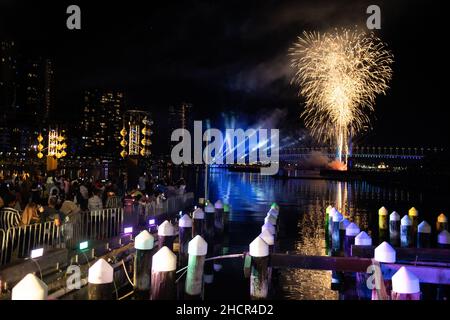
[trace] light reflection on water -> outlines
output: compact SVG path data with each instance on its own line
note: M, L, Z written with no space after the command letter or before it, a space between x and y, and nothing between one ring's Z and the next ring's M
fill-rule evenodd
M372 233L377 226L377 209L384 205L391 211L395 210L403 215L412 206L420 207L424 205L422 193L415 193L395 188L379 187L363 181L343 182L327 180L307 180L295 179L283 180L254 173L246 173L230 172L225 169L212 169L210 174L209 191L209 198L214 201L220 198L231 205L230 221L235 224L244 223L262 224L265 216L272 202L277 202L281 208L281 218L284 223L280 226L284 229L280 234L280 251L294 251L300 254L326 256L324 216L325 208L330 204L337 207L349 220L358 224L362 230ZM279 280L280 286L278 299L338 299L338 293L330 289L331 279L331 272L293 269L288 269L281 271ZM202 195L203 185L197 185L197 195ZM257 232L251 237L257 237Z

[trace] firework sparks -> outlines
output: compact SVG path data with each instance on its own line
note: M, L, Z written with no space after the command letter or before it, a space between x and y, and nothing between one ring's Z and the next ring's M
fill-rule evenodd
M312 135L322 142L331 142L337 146L338 161L346 161L350 134L356 134L365 128L370 126L370 115L374 108L375 97L379 94L385 94L392 75L393 56L382 41L372 33L368 34L358 30L337 29L332 32L325 33L311 32L304 32L290 50L292 58L291 65L296 71L292 83L299 85L299 94L305 98L306 107L302 115L306 125L311 131Z

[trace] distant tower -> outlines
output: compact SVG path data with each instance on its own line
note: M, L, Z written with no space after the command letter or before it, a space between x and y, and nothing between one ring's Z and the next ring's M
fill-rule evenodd
M192 119L192 110L193 106L189 103L183 102L182 104L169 106L168 122L169 134L168 140L169 141L168 145L170 149L168 154L177 143L171 141L171 135L173 131L180 128L190 130L193 124Z
M46 59L48 60L45 60L45 65L44 88L44 109L45 119L49 119L49 117L52 111L54 100L54 70L52 61L50 59Z

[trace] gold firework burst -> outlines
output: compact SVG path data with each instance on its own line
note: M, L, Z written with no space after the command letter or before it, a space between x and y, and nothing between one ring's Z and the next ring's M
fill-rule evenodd
M296 72L291 82L299 86L299 94L305 98L306 107L302 114L306 125L311 131L312 135L322 142L331 142L337 144L338 154L341 161L343 153L347 151L349 133L356 134L366 127L370 126L370 115L374 108L375 99L378 94L385 94L392 76L392 70L393 56L384 43L372 33L366 33L360 30L336 29L328 33L311 32L304 32L294 44L289 53L292 58L291 63Z

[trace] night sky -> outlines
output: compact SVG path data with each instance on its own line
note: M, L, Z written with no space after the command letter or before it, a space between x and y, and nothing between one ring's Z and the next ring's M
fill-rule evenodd
M382 12L382 29L376 32L394 53L394 78L387 96L378 98L373 130L358 139L361 143L377 145L423 146L449 146L448 122L449 114L447 103L449 66L448 62L446 14L438 1L262 1L133 1L34 1L0 0L0 39L14 39L23 55L51 57L55 62L56 100L58 108L64 116L79 117L83 89L99 87L122 89L125 93L128 106L145 108L153 112L156 118L163 117L170 104L188 101L194 105L197 119L209 118L218 121L220 114L235 111L250 124L278 112L284 115L273 125L277 127L301 128L302 99L297 96L297 89L289 84L292 75L287 50L303 30L325 31L335 27L365 26L367 5L378 4ZM76 31L66 29L66 7L71 4L79 4L82 12L82 30Z

